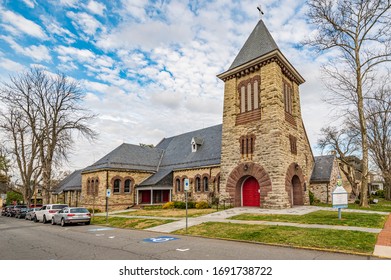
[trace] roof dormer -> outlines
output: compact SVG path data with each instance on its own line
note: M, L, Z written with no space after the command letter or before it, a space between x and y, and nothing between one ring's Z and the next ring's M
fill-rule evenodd
M198 148L203 144L203 139L198 137L193 137L191 141L192 153L197 152Z

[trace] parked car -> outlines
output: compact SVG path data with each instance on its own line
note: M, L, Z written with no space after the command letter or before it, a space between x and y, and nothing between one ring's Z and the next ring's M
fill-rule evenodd
M66 207L68 207L68 205L64 204L46 204L48 205L43 205L41 209L39 211L35 211L34 220L34 222L38 222L41 221L44 223L46 223L52 220L52 216L60 210Z
M5 212L4 216L10 217L11 215L11 210L13 209L14 205L9 205L5 207Z
M15 217L16 214L19 209L28 207L25 205L17 205L13 206L10 210L9 215L9 217Z
M28 208L27 205L18 205L16 206L15 206L13 210L14 212L14 217L17 218L21 219L25 217L26 213Z
M54 214L51 221L52 225L59 224L64 227L66 224L77 223L83 223L87 225L89 225L90 224L91 216L90 212L85 208L81 207L67 207L69 208L64 208L56 213L57 214Z
M2 209L1 215L4 216L8 216L8 212L9 212L11 207L13 207L13 205L7 205L9 206L4 206Z
M37 208L28 208L26 213L25 218L26 220L30 220L30 221L34 219L35 211L37 211L42 208L39 207Z

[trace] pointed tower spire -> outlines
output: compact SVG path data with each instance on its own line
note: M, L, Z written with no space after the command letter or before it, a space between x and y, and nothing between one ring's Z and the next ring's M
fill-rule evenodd
M279 49L278 47L264 23L261 18L256 26L234 60L232 64L229 68L230 70L264 55L275 50Z

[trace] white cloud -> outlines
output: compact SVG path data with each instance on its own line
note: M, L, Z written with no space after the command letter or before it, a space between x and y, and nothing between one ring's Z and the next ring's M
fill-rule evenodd
M60 46L59 46L55 48L55 51L59 54L59 58L64 62L73 61L71 60L76 60L82 63L87 62L92 63L95 58L96 57L94 53L89 50L85 49L80 49L72 47Z
M45 33L42 29L41 26L30 20L29 20L22 16L11 11L8 11L0 10L0 15L1 17L3 22L6 23L11 26L16 33L23 33L39 39L47 39L47 35Z
M78 2L78 0L55 0L54 4L55 2L57 5L57 3L63 6L70 7L76 7L76 5Z
M6 36L0 36L0 39L2 39L10 44L10 45L16 52L28 57L35 61L50 61L51 59L50 53L48 48L46 46L42 45L35 45L23 47L16 43L12 37Z
M0 57L0 67L8 71L17 72L21 71L25 69L25 66L19 63L12 60L6 58Z
M105 30L105 28L97 19L90 15L86 13L82 12L80 13L68 12L67 15L71 20L72 18L72 24L77 28L78 28L85 33L89 35L95 35L95 34L98 28L99 29Z
M75 42L77 37L76 36L76 35L69 31L69 30L62 27L61 26L54 17L50 16L41 16L40 18L44 24L46 28L46 29L50 34L59 36L64 41L69 44L71 44Z
M92 13L98 15L103 16L104 12L104 11L106 8L107 7L103 4L99 2L92 0L90 0L86 6L87 9Z
M37 4L35 0L21 0L30 8L34 8Z

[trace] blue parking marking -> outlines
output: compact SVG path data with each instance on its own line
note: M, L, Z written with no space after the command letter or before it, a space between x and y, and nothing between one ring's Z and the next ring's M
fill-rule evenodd
M160 237L150 238L143 239L144 242L151 243L160 243L176 240L180 239L179 238L167 236L158 236Z

